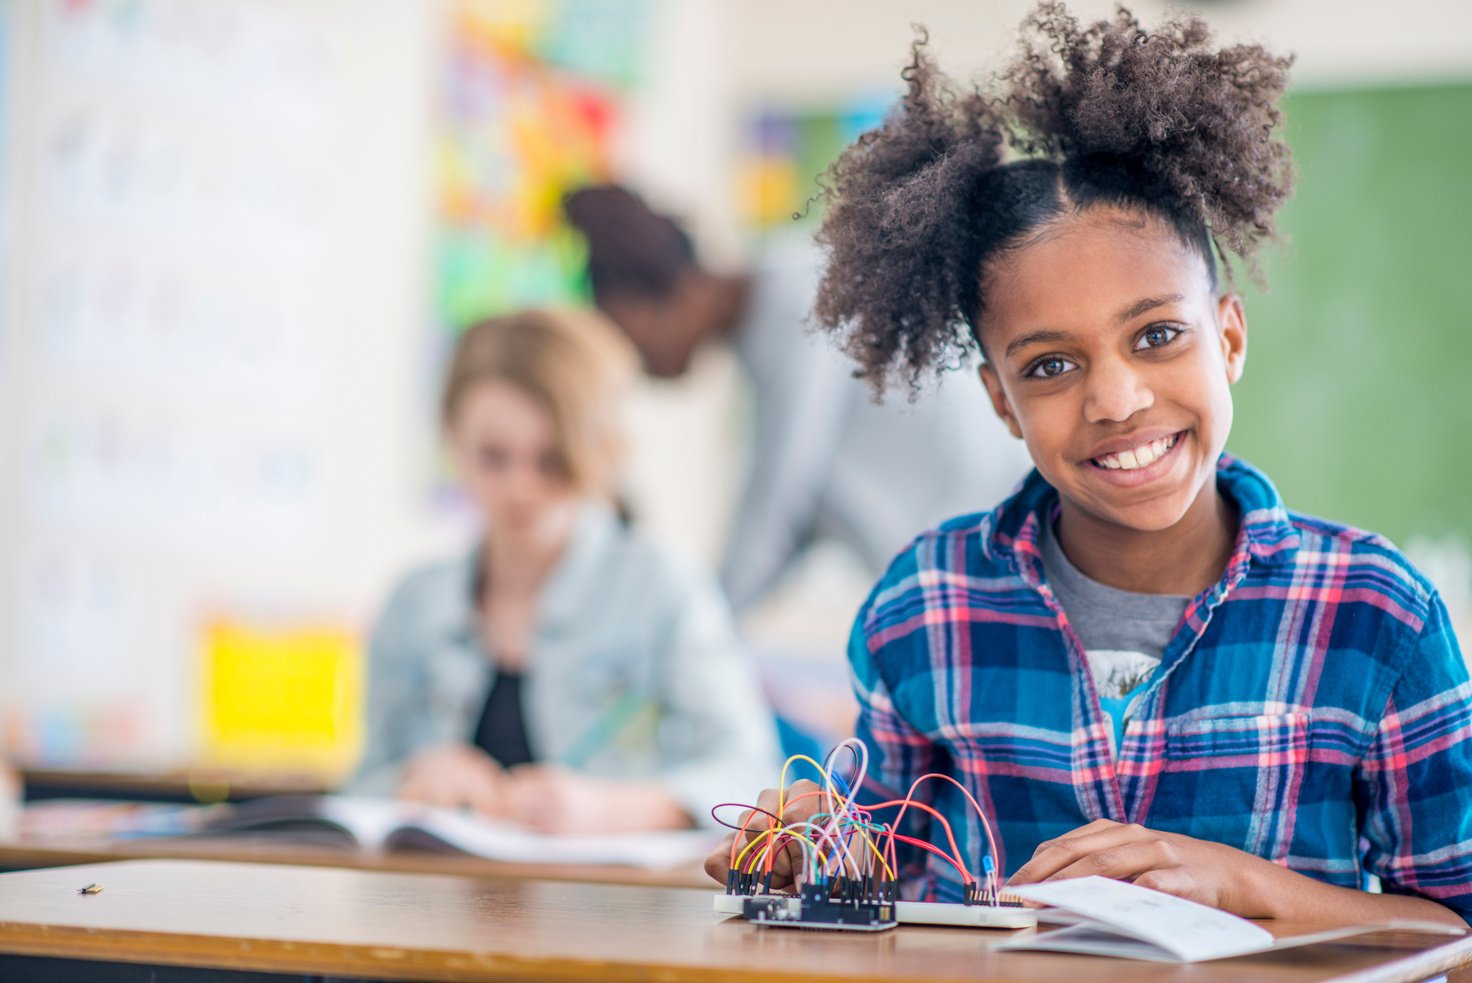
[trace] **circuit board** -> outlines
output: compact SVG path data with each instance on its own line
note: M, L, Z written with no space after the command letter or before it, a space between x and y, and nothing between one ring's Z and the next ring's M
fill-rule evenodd
M799 895L768 895L757 897L722 896L741 902L740 914L747 920L759 925L862 932L877 932L895 928L894 903L887 901L847 901L823 899L817 900Z
M894 920L901 924L1003 929L1015 929L1033 927L1037 924L1036 912L1032 909L1011 904L997 906L981 904L972 905L906 901L889 902L893 909ZM714 897L714 910L721 914L745 916L745 902L759 900L774 900L784 902L800 900L796 896L776 894L749 896L717 893Z

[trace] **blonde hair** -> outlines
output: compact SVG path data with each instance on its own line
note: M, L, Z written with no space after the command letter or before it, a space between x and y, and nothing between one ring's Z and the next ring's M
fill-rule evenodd
M568 309L529 309L477 323L463 332L453 353L443 390L441 406L443 424L449 429L467 392L482 382L498 381L513 384L544 407L552 419L556 452L572 486L582 492L612 493L623 451L622 401L638 369L635 349L618 328L597 312Z

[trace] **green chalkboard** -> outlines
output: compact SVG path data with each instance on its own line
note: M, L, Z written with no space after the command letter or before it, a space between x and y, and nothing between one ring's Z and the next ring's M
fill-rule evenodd
M1270 474L1291 508L1382 532L1401 544L1416 536L1455 536L1472 544L1472 85L1297 94L1286 100L1287 134L1299 171L1298 192L1283 211L1281 225L1290 238L1285 249L1266 248L1267 292L1242 282L1249 325L1247 373L1235 392L1236 417L1229 447Z

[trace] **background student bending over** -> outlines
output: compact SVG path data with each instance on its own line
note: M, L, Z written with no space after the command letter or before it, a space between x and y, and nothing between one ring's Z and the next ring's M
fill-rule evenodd
M619 463L621 400L635 371L636 355L620 333L597 314L571 311L529 311L476 324L461 337L443 391L443 422L456 471L485 524L485 536L464 555L411 572L394 590L370 641L367 749L353 788L448 807L466 807L552 833L674 827L709 821L709 809L725 792L760 781L777 766L775 729L733 632L726 607L715 587L642 540L621 519L612 501Z

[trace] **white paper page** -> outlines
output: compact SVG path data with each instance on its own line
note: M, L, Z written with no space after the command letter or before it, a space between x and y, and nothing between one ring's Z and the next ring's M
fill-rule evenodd
M1008 888L1016 896L1062 908L1090 919L1096 928L1106 928L1125 936L1148 942L1182 961L1198 961L1271 949L1275 940L1268 931L1232 914L1121 881L1095 876ZM1046 948L1046 934L1003 945L1019 948Z
M349 831L361 846L368 849L380 849L389 833L413 817L414 807L393 800L361 796L348 796L328 795L316 799L315 812L321 818L336 823Z

